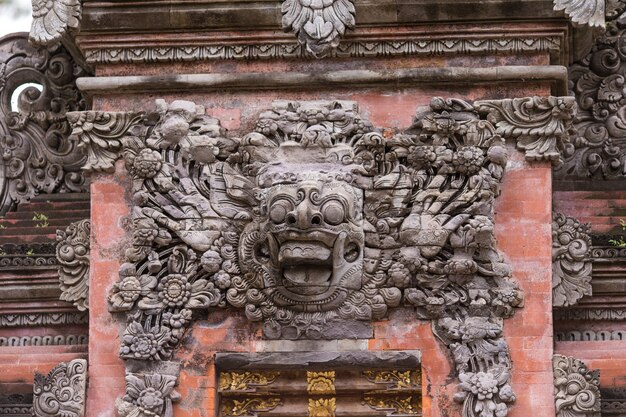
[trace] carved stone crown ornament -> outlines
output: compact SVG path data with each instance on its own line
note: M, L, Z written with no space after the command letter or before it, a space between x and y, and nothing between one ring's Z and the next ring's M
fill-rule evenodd
M25 33L0 38L0 147L2 151L0 162L0 215L4 214L17 203L28 201L33 196L42 193L86 191L87 187L81 169L86 159L67 138L71 130L65 116L67 111L85 110L86 104L75 85L75 78L84 74L62 47L38 50L29 45Z
M463 416L501 417L515 397L509 384L511 365L501 323L523 304L523 296L497 249L494 235L493 212L507 161L505 138L515 140L528 159L558 162L558 152L567 141L575 106L572 98L533 98L468 103L461 100L436 98L416 116L415 124L406 132L385 138L359 115L356 103L344 101L275 102L272 109L261 114L253 131L240 138L231 137L202 107L188 101L158 102L156 114L77 112L67 114L73 128L72 136L89 154L85 169L112 171L116 159L122 155L132 183L132 244L109 297L110 311L126 313L127 325L122 338L120 357L146 363L168 361L194 318L194 311L228 307L243 310L250 321L261 322L264 337L274 339L371 338L371 322L385 317L389 309L402 304L416 308L418 318L432 320L434 333L451 351L461 383L456 399L463 404ZM151 385L166 401L148 410L134 387L122 405L122 416L142 412L171 417L172 383L158 380L158 374L150 373Z

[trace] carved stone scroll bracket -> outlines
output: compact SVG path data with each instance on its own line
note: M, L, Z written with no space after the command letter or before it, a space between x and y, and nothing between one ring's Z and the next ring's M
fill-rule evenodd
M32 0L32 22L29 37L30 42L37 46L50 46L59 43L64 36L78 32L82 13L82 7L81 0Z
M589 370L587 366L581 361L572 357L560 355L554 355L553 360L554 383L555 389L555 404L557 417L600 417L601 413L601 397L599 388L600 370Z
M590 227L571 217L566 216L560 213L553 212L552 221L552 260L553 264L552 271L552 277L553 307L569 307L575 305L584 295L592 296L591 277L592 264L590 259L591 247Z
M339 46L340 40L346 30L354 28L356 11L355 12L354 0L284 0L282 6L282 26L285 31L294 33L299 43L305 46L308 52L321 59Z
M35 373L34 390L33 413L35 417L56 417L60 416L85 417L86 390L87 376L87 361L83 359L77 359L67 363L61 363L53 369L46 375Z
M129 134L129 129L140 121L143 116L143 113L123 112L111 112L90 111L86 112L71 112L67 114L67 118L72 128L70 139L77 143L78 148L83 150L88 157L82 168L87 172L99 171L104 172L113 172L115 161L121 157L122 139Z
M583 24L593 26L604 27L605 23L605 4L608 0L554 0L554 10L558 11L563 10L574 23Z
M88 190L81 168L85 158L68 139L70 129L65 116L67 111L83 111L88 105L76 87L75 78L86 74L75 64L68 52L59 45L50 49L36 49L29 44L25 35L9 35L0 40L0 147L2 151L0 162L0 215L5 213L19 203L25 202L39 194L63 192L82 192ZM48 2L55 5L62 2Z
M89 267L90 245L90 220L82 220L69 225L65 231L61 230L57 230L57 239L56 256L58 263L60 286L62 293L60 299L65 301L72 302L79 310L83 311L89 309Z
M574 97L551 97L530 97L515 99L476 101L474 105L478 112L487 116L488 120L496 126L498 134L505 138L512 138L516 140L518 150L524 151L528 161L549 161L555 166L560 166L563 160L562 156L566 145L571 142L571 137L575 132L572 127L574 118L576 114L576 103Z

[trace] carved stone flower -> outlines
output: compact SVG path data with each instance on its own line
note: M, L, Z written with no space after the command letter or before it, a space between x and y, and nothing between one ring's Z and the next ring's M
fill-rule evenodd
M212 250L208 250L202 255L201 260L201 264L203 269L208 273L213 274L220 270L223 260L221 255L216 251Z
M185 305L190 298L192 286L188 281L186 276L179 274L170 274L162 279L157 286L159 299L169 307L181 307Z
M160 328L156 327L152 328L147 332L140 322L132 321L127 327L124 335L122 338L122 346L120 349L120 356L123 357L143 360L154 359L159 359L163 345L167 343L170 339L170 335L169 330L165 327Z
M119 414L124 417L161 417L165 416L166 410L171 408L171 402L179 400L181 396L174 389L176 381L176 377L171 375L151 374L144 375L131 373L126 375L126 394L121 401L118 401L117 406Z
M435 163L437 159L437 154L433 146L418 146L410 148L410 152L407 156L407 162L411 165L416 169L423 169L431 167Z
M484 157L482 149L472 146L462 146L454 153L452 161L453 165L460 174L473 175L480 171L481 168L484 161Z
M231 283L231 278L229 274L224 271L220 271L214 276L215 284L216 286L221 289L226 289L230 287Z
M120 280L113 285L109 298L109 307L110 311L126 311L131 309L140 297L148 295L156 286L156 278L149 275L138 275L133 264L123 264L120 270Z
M167 312L163 315L163 323L175 329L179 329L183 327L191 321L192 315L192 311L188 309L182 309L179 313L175 313Z
M389 283L394 286L400 288L404 288L408 286L410 282L411 274L408 268L401 262L395 262L390 266L388 273L389 279Z
M152 178L157 175L162 166L162 159L160 153L157 151L149 148L145 148L140 150L134 159L133 166L133 170L135 174L142 178Z

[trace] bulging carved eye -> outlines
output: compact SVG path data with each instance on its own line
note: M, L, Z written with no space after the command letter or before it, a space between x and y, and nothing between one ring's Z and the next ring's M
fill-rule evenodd
M325 222L332 225L337 225L345 221L345 211L343 205L338 202L334 201L330 201L324 205L322 209L322 213L324 217Z
M269 215L270 220L275 224L279 224L284 223L288 212L292 210L291 204L285 200L280 200L273 202L270 208Z

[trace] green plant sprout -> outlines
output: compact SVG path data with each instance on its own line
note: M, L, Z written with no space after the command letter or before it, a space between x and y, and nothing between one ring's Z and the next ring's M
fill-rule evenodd
M32 219L33 221L37 221L40 222L36 224L35 227L48 227L49 225L48 219L50 219L45 214L41 213L34 212L34 215Z
M33 249L29 249L26 253L27 256L33 256L35 253Z
M622 236L618 238L620 239L610 239L609 242L612 245L621 248L626 248L626 242L624 236ZM622 230L626 230L626 222L624 219L620 219L620 224L622 228Z

